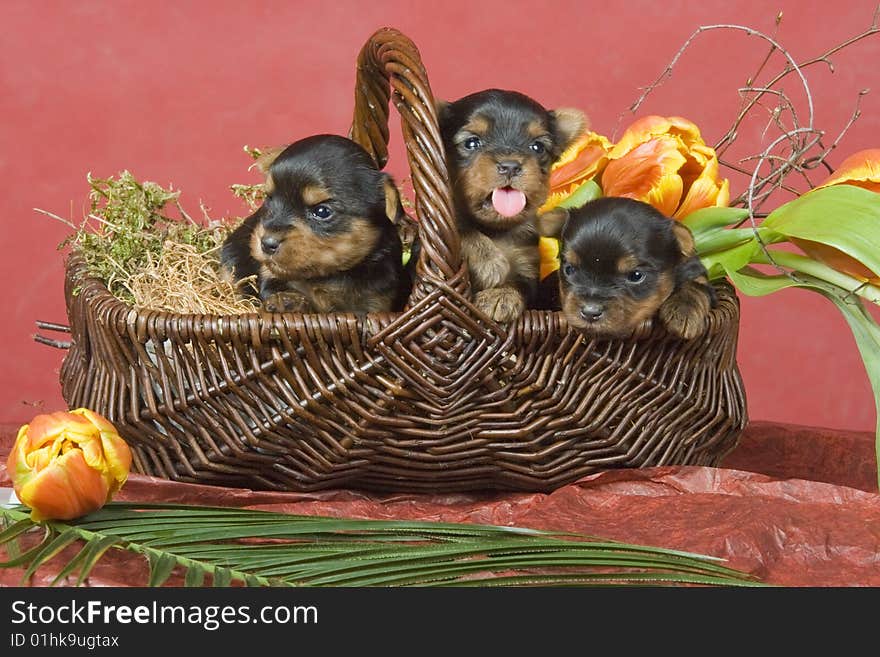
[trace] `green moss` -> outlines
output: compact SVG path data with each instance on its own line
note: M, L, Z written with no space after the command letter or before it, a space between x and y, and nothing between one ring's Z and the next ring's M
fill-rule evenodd
M90 213L78 230L62 243L61 247L70 245L82 254L91 273L105 282L109 290L120 299L130 302L135 300L127 285L130 276L161 256L164 244L167 240L192 245L203 253L219 248L228 233L229 228L216 222L200 225L190 218L179 204L180 192L165 188L153 182L139 182L129 171L122 171L116 177L96 178L90 174L86 177L90 186Z

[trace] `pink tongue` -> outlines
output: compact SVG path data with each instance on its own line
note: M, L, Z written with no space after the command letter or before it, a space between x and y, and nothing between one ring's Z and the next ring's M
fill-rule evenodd
M524 208L526 204L526 199L525 195L522 191L510 188L495 188L492 193L492 201L494 209L501 215L505 217L512 217L520 213Z

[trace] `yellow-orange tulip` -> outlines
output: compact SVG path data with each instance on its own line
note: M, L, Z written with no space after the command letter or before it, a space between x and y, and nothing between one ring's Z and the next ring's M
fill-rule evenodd
M842 164L816 189L841 184L852 185L880 193L880 149L867 149L856 153L845 159ZM831 246L813 241L796 238L789 239L811 257L839 271L874 285L880 285L880 272L874 272L852 257Z
M559 241L553 238L539 237L539 243L540 265L540 278L542 280L559 268Z
M714 150L705 144L696 125L680 117L646 116L634 122L608 154L609 161L602 174L601 183L604 196L624 196L649 203L668 216L681 219L697 209L716 206L726 206L729 202L729 180L719 180L718 160Z
M608 161L608 153L611 148L611 144L607 138L594 132L588 132L573 143L567 150L562 153L551 169L550 182L550 193L546 202L539 211L542 212L553 208L568 197L577 187L601 173Z
M73 519L99 509L118 491L127 479L131 463L130 449L112 424L102 416L87 409L82 408L71 411L38 415L28 424L21 427L7 462L7 466L17 497L31 509L31 519L38 521L49 519Z

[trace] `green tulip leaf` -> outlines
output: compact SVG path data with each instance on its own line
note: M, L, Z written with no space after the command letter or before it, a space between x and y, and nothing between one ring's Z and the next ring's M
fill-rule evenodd
M854 258L875 272L880 272L880 194L850 185L838 185L811 191L779 207L768 216L762 225L786 237L808 240L831 246Z
M760 251L760 245L757 240L753 239L728 249L705 255L700 254L700 259L709 274L711 280L722 278L730 272L737 272L751 262L756 253Z
M795 272L796 279L786 275L766 275L751 267L745 267L738 271L727 270L727 274L738 290L749 296L762 296L791 287L800 287L818 292L827 298L838 307L849 325L859 351L872 388L877 412L877 420L875 442L875 453L880 464L880 326L866 310L861 301L848 290L799 271ZM878 469L878 483L880 483L880 469Z
M700 232L713 229L720 229L742 221L748 217L749 213L748 209L731 207L711 207L699 209L690 213L681 220L695 235Z
M866 311L862 303L823 291L821 293L837 305L849 325L854 337L873 391L877 416L875 447L875 460L880 465L880 327L870 314ZM878 470L878 485L880 485L880 470Z
M603 195L600 187L593 178L582 184L564 200L559 203L557 207L568 209L580 208L588 202L599 198Z
M698 256L705 256L723 251L726 251L743 244L756 238L755 231L751 228L741 228L737 229L714 229L694 234L695 245ZM759 235L761 231L759 227Z
M785 274L775 275L767 275L751 267L745 267L738 271L727 269L726 274L738 290L749 296L760 297L791 287L797 286L800 284Z

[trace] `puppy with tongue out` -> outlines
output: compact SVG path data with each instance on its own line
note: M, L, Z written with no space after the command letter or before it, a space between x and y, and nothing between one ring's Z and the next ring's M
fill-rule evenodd
M492 89L472 94L453 102L438 101L438 114L453 190L457 224L462 243L462 253L468 268L476 306L494 321L507 322L515 320L534 299L539 277L538 235L534 225L538 209L547 200L550 168L559 155L585 131L586 119L580 111L572 109L548 110L532 99L518 92Z

